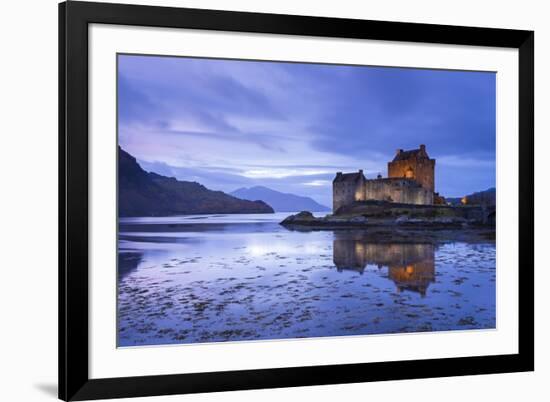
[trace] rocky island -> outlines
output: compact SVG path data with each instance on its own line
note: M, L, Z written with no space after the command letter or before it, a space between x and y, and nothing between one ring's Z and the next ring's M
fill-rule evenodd
M339 209L336 214L331 214L321 217L315 217L311 212L305 211L287 217L280 224L291 230L344 230L348 229L363 230L375 240L380 241L386 239L394 241L415 239L428 241L445 239L452 240L468 239L491 240L495 239L495 208L484 206L419 205L409 204L403 204L374 200L369 200L354 203L350 205Z
M281 222L282 225L296 225L326 227L357 227L390 226L436 228L460 228L486 226L490 227L495 225L495 208L482 206L421 205L392 203L384 201L370 200L356 203L349 206L339 209L337 213L327 215L323 217L315 217L310 211L304 211L288 217Z

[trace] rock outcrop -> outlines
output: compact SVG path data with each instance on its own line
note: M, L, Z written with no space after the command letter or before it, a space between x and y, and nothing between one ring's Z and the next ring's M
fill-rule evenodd
M417 227L451 229L472 226L493 226L495 218L495 209L479 206L416 205L379 201L366 201L364 202L357 202L351 205L340 208L337 214L320 217L314 217L310 212L304 211L286 218L280 223L285 226L304 226L322 228L371 227L389 226L394 227Z

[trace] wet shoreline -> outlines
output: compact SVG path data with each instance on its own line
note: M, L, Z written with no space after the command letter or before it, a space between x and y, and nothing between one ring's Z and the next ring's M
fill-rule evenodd
M249 218L239 223L236 217L208 218L199 226L186 217L173 231L164 223L148 223L148 230L139 223L123 223L119 241L118 346L131 346L298 338L495 328L495 245L493 240L471 238L439 240L411 237L384 236L371 230L298 231L279 226L280 219Z

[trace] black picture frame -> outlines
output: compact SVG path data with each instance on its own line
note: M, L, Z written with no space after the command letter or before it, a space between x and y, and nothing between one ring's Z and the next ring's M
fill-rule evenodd
M529 371L534 370L534 31L329 18L131 5L71 1L59 4L59 398L66 400L79 400L160 395L374 381ZM158 27L187 28L207 30L381 40L514 48L519 50L519 258L518 262L519 290L519 342L517 354L319 366L99 379L89 379L88 322L88 263L89 259L88 222L88 25L92 23Z

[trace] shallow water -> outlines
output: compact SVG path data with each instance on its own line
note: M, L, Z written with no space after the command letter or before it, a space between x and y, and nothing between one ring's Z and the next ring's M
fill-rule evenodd
M365 233L355 230L297 232L286 229L277 223L290 213L253 215L211 215L159 218L126 218L120 220L118 284L118 346L126 346L354 335L495 328L495 243L376 243L364 241Z

